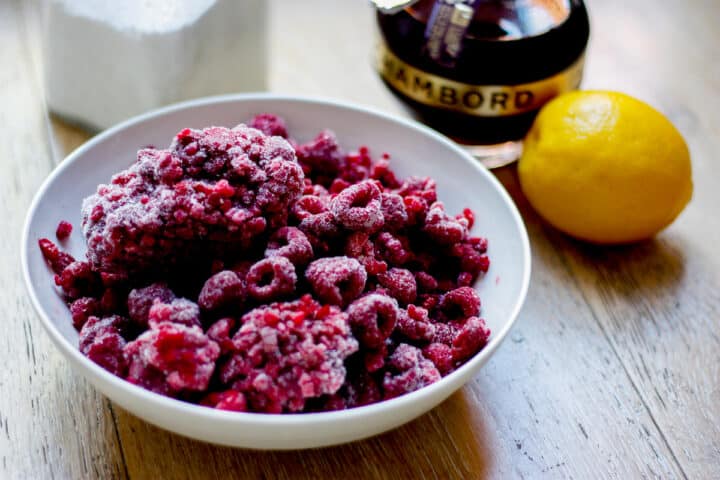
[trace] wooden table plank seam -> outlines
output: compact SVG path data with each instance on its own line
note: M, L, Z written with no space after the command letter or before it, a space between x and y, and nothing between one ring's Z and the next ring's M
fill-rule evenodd
M111 415L115 437L118 443L120 456L121 464L123 468L122 475L124 479L130 480L130 476L128 472L127 461L126 462L125 450L122 439L119 432L118 421L117 416L115 412L113 404L110 400L106 398L104 402Z
M628 366L618 351L616 346L612 340L593 305L587 297L565 255L562 250L558 249L558 254L569 275L573 280L577 289L583 298L592 317L624 371L625 375L636 393L664 444L670 453L673 461L679 469L685 480L689 478L678 457L672 446L668 440L666 434L658 423L653 412L639 387L628 370ZM545 229L548 236L553 236L557 238L560 234L549 227Z

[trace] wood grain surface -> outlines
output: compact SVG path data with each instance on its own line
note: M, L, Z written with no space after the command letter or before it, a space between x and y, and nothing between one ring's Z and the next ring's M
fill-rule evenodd
M508 340L470 384L430 413L405 426L377 438L338 447L298 452L261 452L215 447L162 431L112 405L70 369L42 330L25 294L19 272L19 239L25 213L36 188L57 162L90 136L47 115L44 105L38 14L35 4L8 0L0 3L0 141L4 171L0 177L0 214L6 234L0 236L0 311L7 327L0 339L0 457L0 479L161 478L390 478L394 479L449 478L720 478L720 233L720 191L717 187L720 171L720 60L719 35L720 3L716 0L678 2L587 0L593 30L584 87L625 91L649 102L667 114L687 139L693 156L695 196L679 220L654 240L630 247L598 248L575 242L542 223L519 192L514 166L495 172L519 205L531 238L534 271L528 301ZM274 0L271 4L271 91L330 96L368 104L402 115L408 114L376 77L369 65L374 28L371 10L365 1Z

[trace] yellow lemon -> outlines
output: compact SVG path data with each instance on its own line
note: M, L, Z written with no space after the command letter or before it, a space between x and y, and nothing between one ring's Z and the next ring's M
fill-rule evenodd
M685 207L692 195L691 163L688 148L682 136L667 118L650 106L632 97L620 93L599 91L578 91L561 95L545 105L536 119L526 139L518 169L521 186L529 201L539 214L558 229L578 238L601 244L627 243L649 238L671 223Z

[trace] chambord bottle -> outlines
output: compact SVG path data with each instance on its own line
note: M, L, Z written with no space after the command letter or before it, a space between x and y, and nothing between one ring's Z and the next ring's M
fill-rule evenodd
M519 156L522 139L529 129L540 107L556 95L578 87L582 78L584 55L589 35L588 15L582 0L425 0L401 2L387 0L376 2L380 37L377 55L377 70L387 86L416 112L419 119L465 145L488 166L498 166L513 161Z

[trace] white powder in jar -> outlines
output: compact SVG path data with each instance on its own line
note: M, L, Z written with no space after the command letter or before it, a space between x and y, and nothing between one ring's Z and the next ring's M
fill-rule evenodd
M44 49L47 101L50 109L68 119L94 129L103 129L127 118L150 109L178 101L213 94L263 90L266 86L267 53L266 2L262 0L51 0L47 2Z

